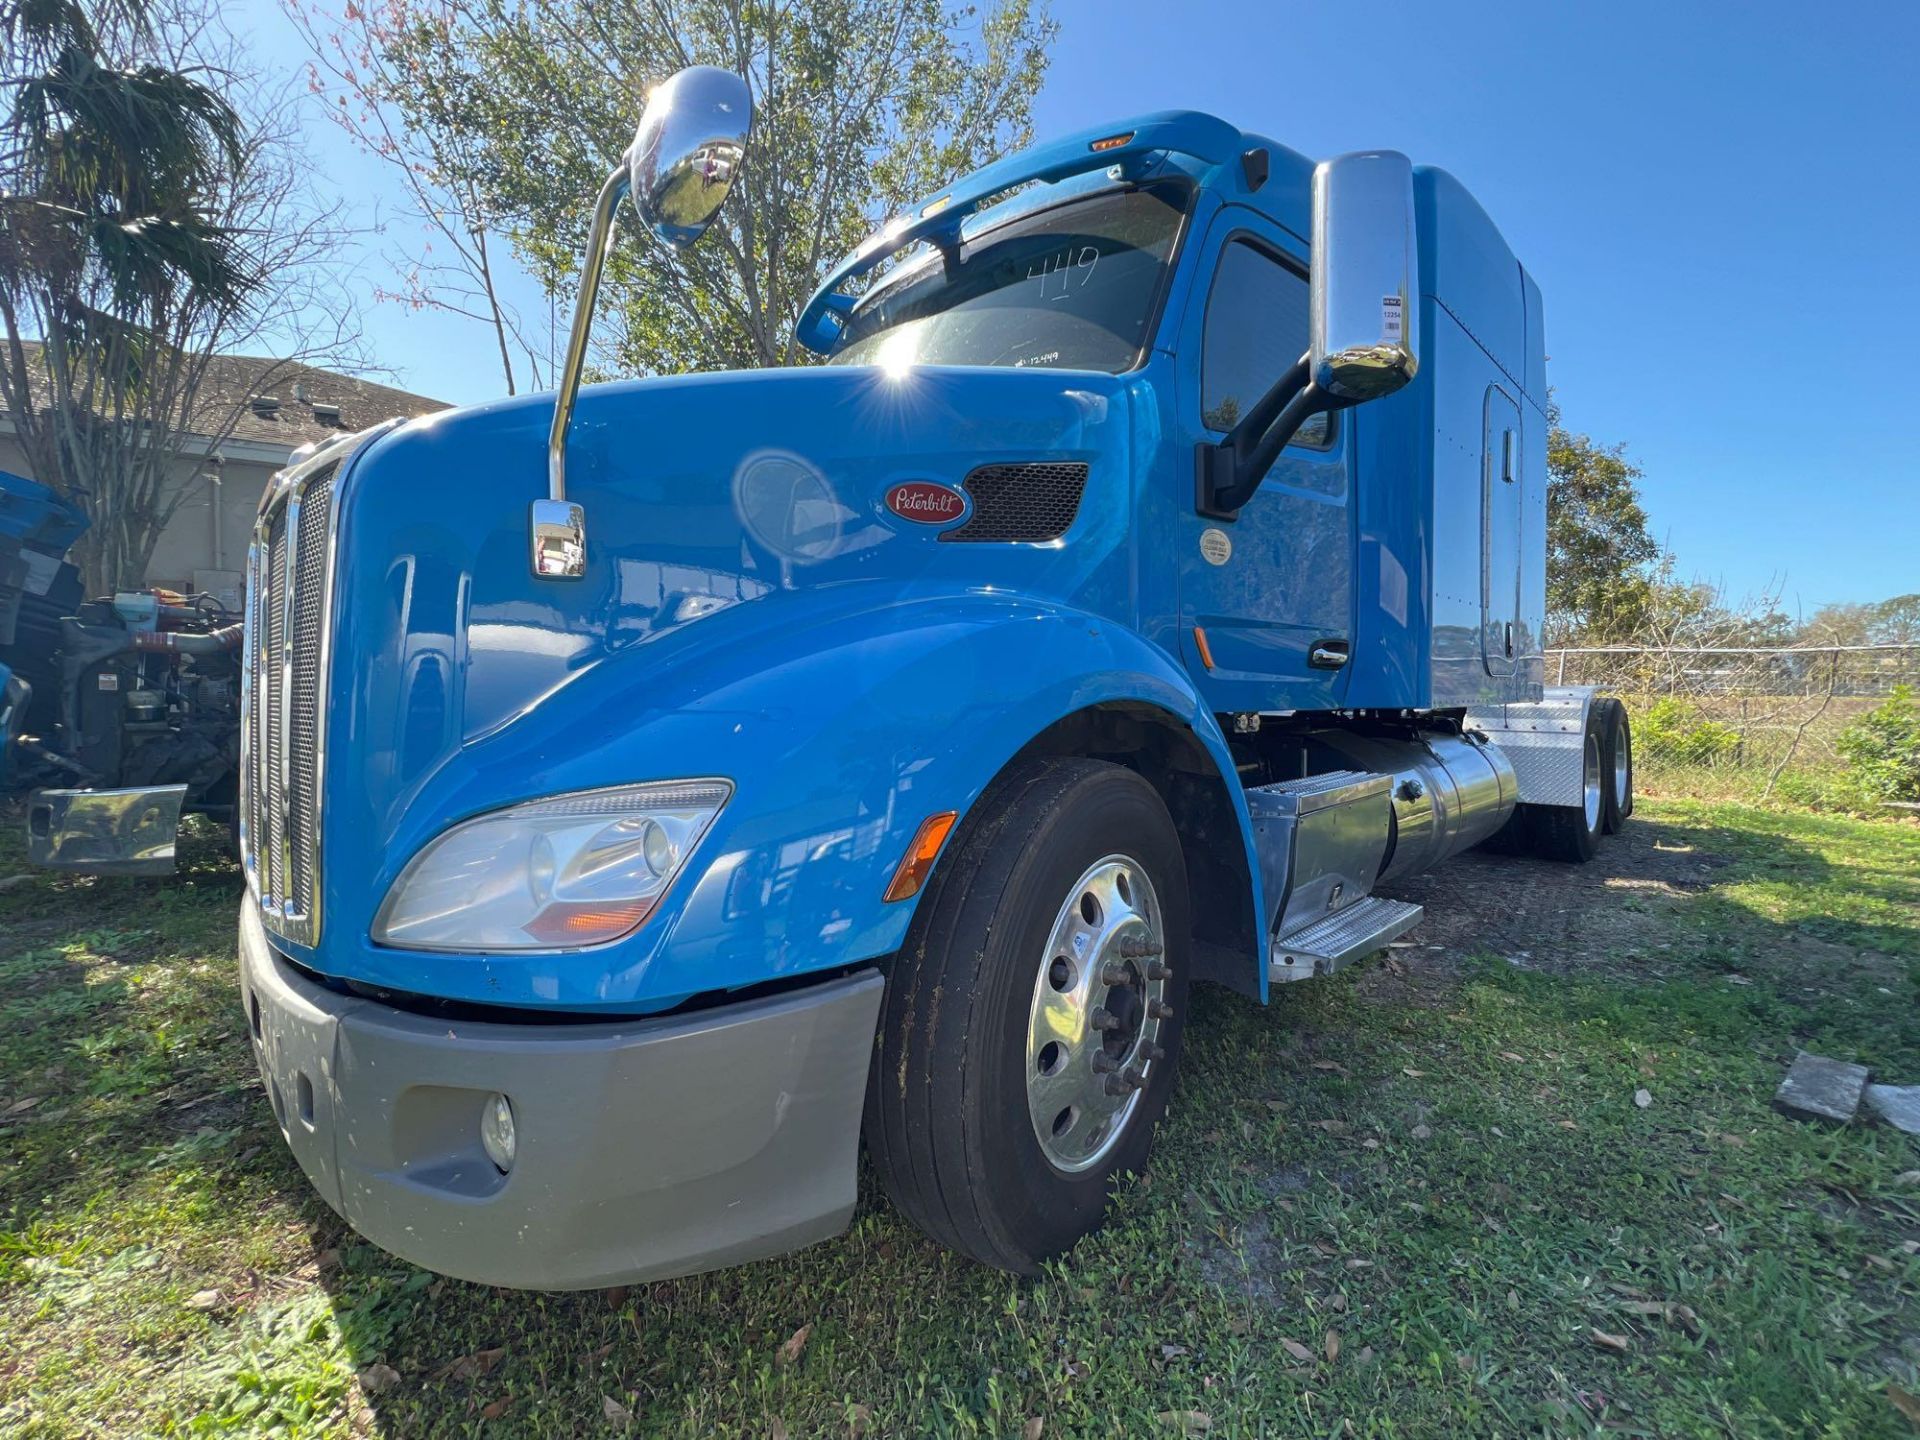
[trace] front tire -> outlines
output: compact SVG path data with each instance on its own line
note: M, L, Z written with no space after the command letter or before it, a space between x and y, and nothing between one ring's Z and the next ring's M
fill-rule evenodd
M1050 759L1023 766L982 797L956 851L941 863L888 981L866 1112L867 1145L888 1195L904 1214L931 1237L988 1265L1028 1274L1100 1224L1115 1176L1142 1168L1174 1082L1187 992L1188 897L1179 838L1160 796L1143 778L1119 765L1080 759Z

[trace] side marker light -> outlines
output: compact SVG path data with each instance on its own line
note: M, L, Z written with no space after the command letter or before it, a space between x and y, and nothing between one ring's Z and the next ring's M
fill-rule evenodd
M1214 668L1214 661L1206 635L1202 627L1194 626L1192 633L1196 648L1204 667L1210 671Z
M909 898L919 892L956 820L957 812L947 811L928 816L919 826L908 849L884 894L883 900L889 903Z

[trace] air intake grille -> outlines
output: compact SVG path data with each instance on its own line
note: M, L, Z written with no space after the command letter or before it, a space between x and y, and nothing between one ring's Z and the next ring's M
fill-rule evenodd
M973 508L965 524L939 534L941 542L1046 542L1060 538L1075 519L1090 469L1086 463L1032 462L981 466L970 473L963 482Z
M325 610L331 567L332 506L337 463L295 481L288 496L265 512L255 533L248 587L247 709L243 852L255 894L271 930L309 944L317 937L319 789Z

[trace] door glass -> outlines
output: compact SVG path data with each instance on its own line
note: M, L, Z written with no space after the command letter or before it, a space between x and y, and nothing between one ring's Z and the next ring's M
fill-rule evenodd
M1202 422L1209 430L1225 433L1307 350L1309 342L1309 282L1267 251L1245 240L1234 240L1223 250L1207 305L1202 350ZM1333 440L1330 414L1314 415L1295 435L1291 444L1326 449Z

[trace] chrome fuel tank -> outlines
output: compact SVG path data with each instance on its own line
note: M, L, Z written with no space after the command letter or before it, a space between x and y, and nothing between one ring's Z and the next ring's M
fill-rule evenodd
M1495 834L1506 822L1518 798L1513 766L1497 747L1470 733L1426 732L1414 738L1385 737L1322 729L1313 733L1308 742L1317 751L1353 767L1391 775L1393 832L1379 880L1427 869Z

